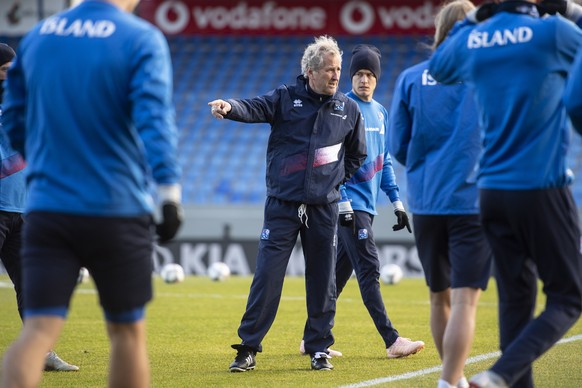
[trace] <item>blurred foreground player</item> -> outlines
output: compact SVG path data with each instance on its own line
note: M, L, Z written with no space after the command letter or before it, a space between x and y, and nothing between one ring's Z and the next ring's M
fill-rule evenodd
M0 43L0 258L14 286L16 296L18 312L21 319L23 318L23 302L21 272L21 245L23 222L23 215L26 197L26 191L25 164L20 154L11 149L7 138L1 127L3 84L7 76L7 72L15 56L14 50L4 43ZM52 349L47 353L45 361L45 370L66 371L77 371L79 368L62 360Z
M14 149L22 154L27 162L28 192L22 254L22 267L24 303L24 327L19 337L6 352L3 363L1 387L39 386L46 352L55 344L64 325L70 301L81 267L86 267L91 273L97 288L111 345L109 385L115 387L148 387L150 383L144 316L146 303L152 299L152 258L154 239L154 203L149 182L156 181L163 220L157 227L160 242L167 241L175 235L181 223L180 172L176 158L177 134L172 103L172 71L167 43L159 30L131 14L137 4L136 0L90 1L41 21L22 40L7 79L4 118L5 129Z

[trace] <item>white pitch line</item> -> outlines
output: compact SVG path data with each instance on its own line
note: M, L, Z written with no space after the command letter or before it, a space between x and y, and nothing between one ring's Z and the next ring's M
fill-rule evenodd
M425 375L442 371L442 365L433 367L416 371L393 376L388 376L360 382L352 384L340 386L339 388L349 388L368 387L381 384L398 381L411 379ZM493 352L475 356L468 359L464 365L467 365L498 357L502 354L499 350L495 352ZM557 342L557 345L582 340L582 334L578 334L561 340Z

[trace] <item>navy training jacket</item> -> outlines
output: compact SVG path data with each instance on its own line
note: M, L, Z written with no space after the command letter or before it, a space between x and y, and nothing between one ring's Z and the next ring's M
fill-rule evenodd
M356 102L339 91L332 96L323 96L307 90L307 81L302 75L297 77L297 85L283 85L264 95L249 99L228 99L233 109L226 115L227 119L248 123L270 123L271 129L267 151L267 195L283 200L315 205L336 202L340 197L337 187L355 173L366 158L366 149L365 130L361 114Z

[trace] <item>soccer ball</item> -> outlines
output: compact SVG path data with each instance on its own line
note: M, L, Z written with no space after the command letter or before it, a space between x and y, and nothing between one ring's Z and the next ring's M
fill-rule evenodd
M226 263L222 262L213 262L208 269L208 275L211 280L216 281L223 281L227 279L231 274L230 269Z
M86 267L81 267L79 273L77 280L77 284L80 284L88 282L89 278L89 272Z
M381 281L385 284L396 284L400 282L404 275L401 267L396 264L387 264L383 266L380 270L380 277Z
M178 283L183 281L185 277L184 271L181 265L174 263L170 263L163 266L160 272L161 278L167 283Z

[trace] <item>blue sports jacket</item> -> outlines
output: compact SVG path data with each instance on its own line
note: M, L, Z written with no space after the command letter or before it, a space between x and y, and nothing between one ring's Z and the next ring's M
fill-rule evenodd
M570 139L570 131L562 98L567 76L582 41L582 31L573 23L560 16L539 17L530 2L510 2L520 4L521 8L510 11L502 10L482 23L475 25L458 25L436 51L430 61L429 72L438 82L451 83L463 81L474 85L480 123L484 135L478 182L479 188L509 190L528 190L561 187L568 184L566 155Z
M396 180L391 158L386 145L387 141L387 134L388 112L377 100L363 101L352 91L345 94L358 103L364 119L367 153L367 158L358 170L345 184L347 196L351 199L352 210L363 211L374 215L378 215L376 207L379 194L381 190L387 195L392 203L400 201L399 190Z
M424 61L403 71L397 79L390 111L389 132L389 150L396 160L406 167L408 188L407 193L408 206L412 213L432 215L461 214L478 214L478 190L476 184L476 171L481 148L481 137L477 119L477 110L472 93L465 84L444 85L436 82L428 72L428 61Z
M315 205L336 202L340 197L338 189L339 185L351 177L366 158L366 149L364 125L357 103L339 91L332 96L322 96L308 90L307 81L301 74L294 85L283 85L266 94L249 99L229 99L232 109L224 118L247 123L268 123L272 126L267 148L267 195L283 200Z
M24 155L27 161L28 197L26 211L48 211L95 216L140 216L153 213L152 180L159 184L173 184L179 182L181 172L176 155L178 138L172 101L172 73L169 49L162 33L149 23L107 2L89 0L40 22L20 42L15 60L8 73L4 106L4 127L14 149Z

